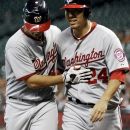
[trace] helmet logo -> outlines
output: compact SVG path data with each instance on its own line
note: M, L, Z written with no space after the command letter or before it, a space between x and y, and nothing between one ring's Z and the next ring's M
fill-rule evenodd
M69 4L70 3L74 1L72 0L66 0L67 3Z
M38 16L34 17L35 24L36 23L42 22L41 21L42 17L41 16Z

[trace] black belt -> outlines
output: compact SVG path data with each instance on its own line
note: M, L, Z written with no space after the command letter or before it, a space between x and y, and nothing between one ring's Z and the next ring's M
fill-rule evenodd
M93 103L84 103L82 102L78 99L72 97L68 97L68 101L70 101L76 104L86 105L87 106L91 108L93 108L95 104Z
M31 104L39 104L43 102L52 101L54 101L54 97L49 99L45 99L38 101L29 100L25 99L21 99L14 97L9 97L9 99L12 99L20 101Z
M95 104L93 103L84 103L82 102L78 99L72 97L68 97L68 101L70 101L76 104L86 105L87 106L91 108L93 108ZM114 105L108 106L107 110L115 110L118 106L118 104Z

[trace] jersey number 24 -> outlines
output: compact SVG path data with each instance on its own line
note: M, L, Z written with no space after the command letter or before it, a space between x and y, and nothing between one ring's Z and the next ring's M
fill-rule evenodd
M107 70L108 69L104 68L100 71L98 75L97 76L96 69L92 68L91 71L92 69L92 79L89 79L91 80L87 83L90 84L96 84L99 79L102 83L108 83L108 79Z

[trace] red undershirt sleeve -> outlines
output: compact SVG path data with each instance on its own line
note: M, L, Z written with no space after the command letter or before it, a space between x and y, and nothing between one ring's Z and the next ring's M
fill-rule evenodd
M125 79L126 75L122 70L119 70L112 72L110 76L110 80L116 79L123 83L125 82Z

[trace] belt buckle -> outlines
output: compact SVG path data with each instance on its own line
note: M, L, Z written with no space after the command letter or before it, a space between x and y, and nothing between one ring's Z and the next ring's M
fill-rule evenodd
M73 98L72 96L72 100L76 105L77 103L76 98Z

